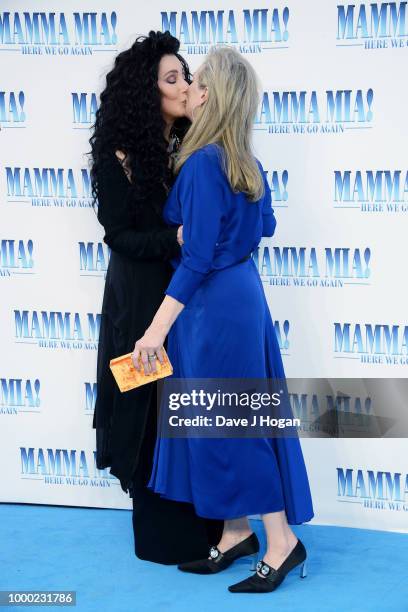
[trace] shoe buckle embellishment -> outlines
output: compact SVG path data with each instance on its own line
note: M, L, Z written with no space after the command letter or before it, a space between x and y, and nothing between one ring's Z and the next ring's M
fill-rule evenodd
M261 561L260 561L257 563L256 570L264 576L265 576L269 575L270 571L270 567L269 567Z
M220 554L220 552L214 545L210 550L210 555L211 559L217 559Z

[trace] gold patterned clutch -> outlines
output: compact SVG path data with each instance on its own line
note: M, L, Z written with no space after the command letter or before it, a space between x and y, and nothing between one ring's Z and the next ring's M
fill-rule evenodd
M162 347L162 352L164 360L162 365L157 358L156 365L157 370L155 373L145 374L142 365L140 371L134 367L131 357L132 353L127 354L116 358L110 361L110 368L121 392L125 392L143 385L171 375L173 373L173 369L166 352Z

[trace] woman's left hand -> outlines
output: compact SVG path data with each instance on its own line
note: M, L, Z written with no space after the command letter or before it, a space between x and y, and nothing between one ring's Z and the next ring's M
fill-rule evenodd
M136 342L134 350L132 354L132 359L134 366L137 370L141 369L139 358L140 356L142 362L145 374L155 373L157 370L156 359L159 359L160 363L164 364L164 357L162 351L163 345L168 332L168 330L157 327L150 326L146 331L143 337Z
M183 246L184 242L183 237L183 225L179 226L177 233L177 241L180 246Z

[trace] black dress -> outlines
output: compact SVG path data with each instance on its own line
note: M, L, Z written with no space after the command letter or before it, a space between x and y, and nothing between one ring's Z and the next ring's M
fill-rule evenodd
M160 214L167 195L163 186L157 186L148 198L136 197L118 159L113 153L111 160L105 164L99 176L98 219L105 229L104 241L111 249L103 299L97 366L97 382L98 390L93 423L96 433L96 461L98 469L110 468L110 473L119 479L123 490L133 498L133 525L135 540L135 553L140 558L161 563L176 563L208 556L208 546L218 542L222 528L222 522L205 520L196 516L192 505L163 499L146 487L151 471L156 434L156 384L152 383L121 394L109 369L109 361L113 358L132 351L136 340L142 337L162 301L172 273L169 260L178 254L177 228L167 228Z

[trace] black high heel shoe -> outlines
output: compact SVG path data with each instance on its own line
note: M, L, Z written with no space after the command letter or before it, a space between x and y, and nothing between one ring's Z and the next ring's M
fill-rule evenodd
M211 547L209 554L210 558L203 559L195 561L182 563L178 565L178 569L185 572L200 574L211 574L220 572L227 568L236 560L243 557L252 557L253 565L253 570L255 569L256 561L259 550L259 540L254 532L249 537L223 553L215 546Z
M306 550L302 542L299 539L296 546L277 570L266 564L263 560L258 562L255 570L264 576L262 578L257 572L252 576L240 582L228 587L229 591L235 593L261 593L272 592L282 583L288 572L300 564L300 577L304 579L307 575L306 568Z

